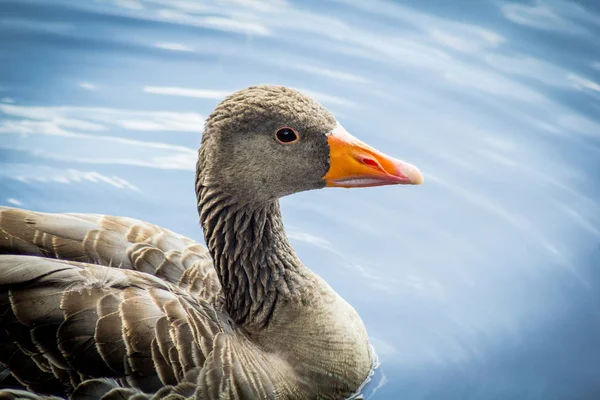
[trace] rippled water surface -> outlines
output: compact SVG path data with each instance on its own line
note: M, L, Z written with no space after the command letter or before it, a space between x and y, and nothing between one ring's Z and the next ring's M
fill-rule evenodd
M597 1L422 1L161 0L67 1L53 0L0 0L0 204L45 211L106 213L141 218L202 241L195 206L193 168L204 119L221 98L235 90L257 83L284 84L307 92L328 107L350 132L380 149L421 167L427 182L419 187L387 187L359 190L324 190L293 195L282 200L287 230L303 262L327 280L362 315L382 364L366 395L375 399L600 399L600 5Z

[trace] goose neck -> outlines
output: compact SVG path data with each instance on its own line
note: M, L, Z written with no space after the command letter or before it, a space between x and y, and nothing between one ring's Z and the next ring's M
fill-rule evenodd
M289 242L285 234L278 201L260 204L252 204L239 201L213 187L201 187L197 189L199 201L198 207L205 240L214 262L215 268L223 289L226 309L235 322L243 326L261 328L269 324L278 303L300 295L301 290L310 279L310 271L303 266Z

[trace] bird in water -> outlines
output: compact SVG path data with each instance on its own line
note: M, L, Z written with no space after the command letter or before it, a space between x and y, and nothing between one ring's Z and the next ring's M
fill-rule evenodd
M263 85L240 90L223 100L207 119L198 158L195 184L198 210L206 246L161 227L130 218L88 214L52 214L0 207L0 392L0 398L137 399L345 399L356 395L372 371L375 361L364 324L353 307L299 260L284 231L278 198L295 193L325 187L364 187L401 184L421 184L424 178L416 167L385 155L350 135L322 105L291 88Z

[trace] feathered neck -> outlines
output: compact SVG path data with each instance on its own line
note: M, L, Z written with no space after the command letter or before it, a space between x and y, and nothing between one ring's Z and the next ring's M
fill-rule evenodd
M211 255L224 292L227 311L235 322L248 328L261 329L269 323L279 302L296 298L300 295L301 290L310 279L310 272L301 263L285 235L278 201L261 204L244 203L221 191L218 186L203 186L199 179L196 189L198 197L198 209L206 243Z

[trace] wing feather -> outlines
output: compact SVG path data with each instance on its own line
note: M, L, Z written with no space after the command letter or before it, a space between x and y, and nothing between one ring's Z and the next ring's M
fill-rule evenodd
M215 273L210 256L206 248L194 241L163 228L132 218L87 214L56 214L36 212L0 206L0 254L15 254L39 256L108 266L145 272L193 291L197 295L216 305L221 304L222 297L220 284Z
M29 389L37 392L62 396L77 387L82 397L101 388L106 389L101 398L132 398L142 396L141 392L155 392L166 386L172 387L174 392L187 393L196 386L196 381L211 351L215 333L232 330L223 314L212 305L177 286L145 273L77 262L27 256L0 255L0 325L6 337L0 348L0 362L5 363L19 382ZM91 379L107 377L117 379L87 384ZM107 382L115 386L108 389Z

